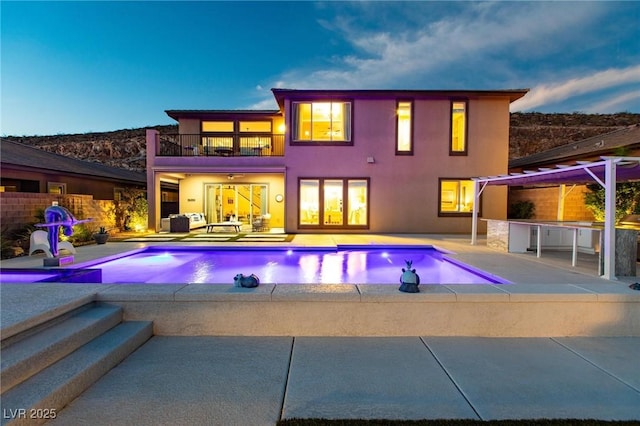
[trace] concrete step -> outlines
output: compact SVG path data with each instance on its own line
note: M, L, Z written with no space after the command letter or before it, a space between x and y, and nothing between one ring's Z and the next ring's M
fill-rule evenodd
M108 330L114 327L122 321L122 309L118 306L89 304L85 308L77 310L61 320L52 321L48 326L42 327L33 333L28 333L24 336L16 336L9 342L3 342L0 378L2 394L30 377L63 358L77 349Z
M9 390L2 395L2 425L31 425L44 423L49 419L74 399L151 337L153 330L151 322L142 321L138 322L125 322L109 330L62 359Z

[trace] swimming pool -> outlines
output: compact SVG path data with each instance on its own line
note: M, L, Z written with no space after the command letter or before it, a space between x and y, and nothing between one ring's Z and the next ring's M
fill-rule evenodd
M77 283L102 283L101 269L68 269L56 268L38 269L34 268L26 269L2 268L0 271L0 282L9 283L41 283L54 282Z
M413 267L420 276L422 284L485 284L508 283L505 280L452 259L445 253L433 247L417 246L388 246L380 247L340 246L336 249L316 248L273 248L265 249L241 247L228 248L174 247L150 247L125 253L117 257L76 265L77 269L89 268L101 270L103 283L189 283L232 284L234 276L239 273L257 275L261 283L296 284L332 283L371 284L398 284L406 260L413 260Z

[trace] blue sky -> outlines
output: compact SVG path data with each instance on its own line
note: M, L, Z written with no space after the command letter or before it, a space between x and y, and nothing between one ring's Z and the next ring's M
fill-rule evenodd
M610 113L623 111L640 113L640 2L204 2L0 2L1 29L1 95L0 135L42 135L104 131L175 123L163 112L167 109L276 109L270 89L276 87L303 89L324 88L371 89L532 89L526 97L512 105L512 111Z

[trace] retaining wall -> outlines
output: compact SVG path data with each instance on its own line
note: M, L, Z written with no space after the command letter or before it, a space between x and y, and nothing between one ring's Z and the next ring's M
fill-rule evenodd
M0 192L0 217L2 221L2 227L8 229L21 227L28 224L38 223L37 215L39 210L43 210L54 202L68 209L78 219L92 218L94 220L87 225L91 230L102 226L109 228L115 228L115 209L114 202L110 200L94 200L92 195L84 195L66 194L62 195L54 194L13 192Z

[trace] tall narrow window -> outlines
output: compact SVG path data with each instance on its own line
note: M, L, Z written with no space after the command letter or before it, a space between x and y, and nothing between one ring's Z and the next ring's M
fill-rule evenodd
M451 155L467 155L467 102L463 101L454 101L451 105L451 134L450 151Z
M444 215L449 214L468 214L472 212L474 200L474 182L471 180L447 179L440 179L440 192L439 213Z
M316 179L302 179L299 184L300 196L300 217L300 225L319 225L319 219L320 203L319 192L320 182Z
M323 186L324 192L324 222L323 220L324 225L343 225L343 180L332 180L326 179Z
M396 154L410 155L413 151L412 140L412 102L398 102L397 109L397 137Z
M351 102L295 102L292 104L293 112L293 142L302 142L306 141L319 142L351 142Z
M367 197L367 190L368 184L367 180L350 180L348 182L348 225L367 225L367 204L368 206Z

